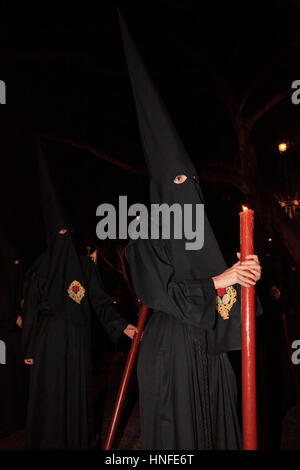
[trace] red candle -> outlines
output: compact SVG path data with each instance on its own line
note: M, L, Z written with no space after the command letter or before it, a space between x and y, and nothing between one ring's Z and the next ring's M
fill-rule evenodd
M241 287L241 318L242 362L242 389L243 445L243 450L257 450L257 432L256 409L256 362L255 339L255 291L254 286L248 287ZM243 210L240 214L240 258L243 262L247 255L254 253L253 233L254 221L254 212L243 205Z

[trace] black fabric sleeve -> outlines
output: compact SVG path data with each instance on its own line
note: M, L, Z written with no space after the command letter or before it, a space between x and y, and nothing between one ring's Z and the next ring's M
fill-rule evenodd
M99 320L112 341L115 342L119 339L122 333L129 323L126 319L120 316L112 299L106 292L98 269L92 261L88 260L87 276L88 280L88 293L90 302Z
M22 344L24 356L25 359L29 359L33 358L34 342L37 328L38 318L38 306L39 298L37 278L35 273L32 273L29 278L25 280L24 285L24 305L22 319Z
M183 321L202 328L213 328L216 320L216 295L213 280L210 278L195 280L189 280L177 281L174 278L174 270L160 240L156 243L152 241L140 239L128 245L127 252L127 256L131 271L131 275L136 293L143 304L155 310L163 311L172 315Z

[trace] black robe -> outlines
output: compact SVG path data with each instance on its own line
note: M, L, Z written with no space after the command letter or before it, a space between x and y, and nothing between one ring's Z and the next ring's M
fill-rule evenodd
M146 326L140 348L138 363L138 376L140 400L140 411L143 449L183 450L202 449L239 449L241 445L240 427L237 412L237 400L236 379L226 352L214 354L208 351L208 331L211 335L216 316L216 294L213 282L209 277L198 281L190 280L176 282L165 241L159 240L139 240L128 245L127 254L135 290L142 303L154 310Z
M23 331L24 335L25 357L34 359L34 364L30 366L30 380L28 409L25 442L25 447L32 449L85 449L89 448L92 437L93 418L92 413L90 339L90 315L81 316L76 313L76 305L74 304L74 315L64 315L52 309L49 302L44 298L39 286L39 278L37 273L33 270L25 286L24 322ZM105 291L96 265L88 257L81 257L80 260L85 281L86 297L85 301L93 309L112 340L116 341L129 322L119 316L111 298ZM87 307L84 312L89 312Z

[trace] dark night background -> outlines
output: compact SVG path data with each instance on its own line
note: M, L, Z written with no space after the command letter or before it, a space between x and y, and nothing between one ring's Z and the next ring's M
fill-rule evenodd
M291 83L300 78L300 3L295 0L224 2L202 2L173 0L147 1L119 3L136 43L186 146L198 168L206 202L206 209L227 262L233 264L239 244L239 212L244 202L256 211L256 251L260 257L264 275L259 288L262 297L268 297L269 288L275 283L283 293L291 341L300 338L299 311L299 200L300 105L291 104ZM95 238L96 207L103 202L117 203L119 195L128 194L130 202L147 202L148 185L133 99L122 44L115 2L80 3L69 7L48 2L20 3L2 1L0 20L0 79L6 83L8 103L0 108L0 222L10 237L27 268L46 246L41 209L35 137L39 135L42 147L64 205L72 216L74 227L84 239ZM101 257L100 264L108 290L118 298L126 298L129 294L121 275L106 264ZM97 241L100 250L113 265L118 267L118 241ZM278 202L295 200L293 217L289 217ZM281 154L278 150L279 142L287 142L287 152Z

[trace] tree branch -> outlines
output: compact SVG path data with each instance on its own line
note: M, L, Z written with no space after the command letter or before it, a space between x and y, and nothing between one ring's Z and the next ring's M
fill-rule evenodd
M199 175L202 180L231 185L243 193L245 193L247 188L247 183L242 178L236 166L227 164L225 165L219 162L201 163L195 162ZM146 170L140 170L102 153L89 145L81 144L70 139L59 138L47 135L48 134L37 134L41 137L50 140L62 142L90 152L100 158L133 173L139 173L146 174ZM131 288L124 263L124 252L119 249L118 256L121 262L121 269L116 267L107 259L100 249L99 254L108 266L122 276L131 292ZM255 113L256 120L252 119L254 123L261 116L287 95L287 90L284 90L283 92L277 95L271 100L259 111Z
M106 161L128 172L138 174L142 174L147 175L147 169L138 168L125 162L101 152L94 147L89 145L78 142L71 139L63 138L58 137L49 135L44 133L38 133L37 135L41 138L66 144L66 145L70 145L74 147L88 152L94 155L102 160Z
M238 170L234 165L222 164L220 162L212 163L202 163L198 165L196 161L196 166L199 176L200 180L230 185L242 192L244 192L244 183Z
M220 183L230 184L239 190L242 191L243 184L242 184L238 170L232 165L225 165L217 162L215 163L199 163L195 161L196 167L199 173L200 179L213 182ZM74 141L75 140L53 136L43 133L37 133L39 137L44 139L63 143L89 152L101 159L110 163L122 169L131 173L147 175L148 173L146 169L137 168L125 162L123 162L115 158L101 152L92 146Z
M219 72L215 71L216 70L211 70L211 74L219 97L227 109L230 121L235 128L235 125L238 107L238 102L236 97L229 85Z
M264 79L272 69L277 62L278 64L278 62L285 53L287 49L288 48L286 48L272 60L261 74L255 81L248 89L240 102L239 107L239 114L241 114L246 102L250 96Z
M246 125L249 132L251 131L255 124L260 118L274 107L288 96L289 93L291 93L291 86L289 86L278 93L271 99L262 106L246 119Z

